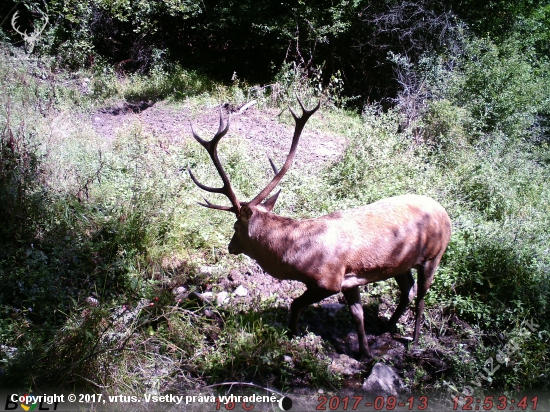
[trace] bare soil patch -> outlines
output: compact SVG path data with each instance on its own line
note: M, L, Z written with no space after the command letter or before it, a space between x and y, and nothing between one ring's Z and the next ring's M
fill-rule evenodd
M167 140L172 144L178 144L192 138L190 123L203 138L210 139L218 130L220 114L219 106L208 108L196 115L188 108L177 109L161 102L149 106L143 102L134 104L122 103L99 111L92 115L92 123L96 132L108 140L112 140L120 128L133 124L139 124L146 133L150 133L161 140ZM222 110L224 121L231 115L229 134L224 138L226 142L236 138L246 139L254 152L271 156L275 159L283 161L290 148L294 129L292 120L286 124L281 121L281 116L289 117L288 110L282 113L277 109L260 110L253 106L240 113L233 105L225 105ZM336 160L346 147L346 141L342 136L314 129L308 124L301 136L294 167L311 172L319 169L328 163ZM322 112L317 112L315 116L322 118Z
M473 352L479 344L471 327L452 313L443 314L438 308L426 309L425 314L430 320L425 320L421 333L421 341L417 348L411 346L415 320L413 303L398 322L402 327L402 332L393 335L383 332L387 321L396 309L398 298L368 296L364 299L365 325L372 354L378 360L391 365L401 377L417 383L422 382L425 387L429 388L445 376L452 373L454 367L452 359L456 356L456 345L460 342L468 352ZM343 386L352 390L360 388L364 379L368 377L375 362L358 362L353 359L359 359L358 337L348 307L342 294L336 294L304 310L300 319L300 335L310 332L322 338L332 362L331 370L344 375ZM280 281L265 273L255 262L221 275L219 283L204 285L203 290L208 292L214 291L212 296L214 300L220 291L229 292L228 299L223 305L238 310L248 311L252 308L258 308L258 301L275 296L276 300L272 310L265 311L262 315L266 321L275 326L286 329L291 301L305 292L305 285L296 281ZM249 293L245 296L239 296L233 292L244 287Z

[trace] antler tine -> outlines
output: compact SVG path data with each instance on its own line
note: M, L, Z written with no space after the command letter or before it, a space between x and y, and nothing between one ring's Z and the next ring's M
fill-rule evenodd
M196 202L200 205L209 208L218 210L229 211L234 211L234 208L229 206L222 206L213 204L203 197L203 198L206 203Z
M307 110L299 98L297 99L302 109L302 116L299 118L289 106L289 109L295 121L295 129L290 151L284 164L271 181L253 200L248 203L249 206L254 206L259 204L269 195L289 169L295 156L296 151L300 136L303 129L308 120L320 107L320 100L313 110Z
M219 109L220 115L220 121L219 128L217 134L219 134L224 130L223 121L222 111L222 107L221 104ZM224 129L228 129L230 121L230 117L231 115L229 113L227 124Z
M187 168L191 178L196 185L205 191L224 194L231 201L232 207L214 205L206 200L207 204L200 204L204 206L215 209L222 210L232 211L238 215L241 207L240 203L231 187L229 179L219 160L217 152L217 146L222 137L227 133L229 129L230 119L228 118L227 124L224 126L222 113L220 108L220 124L219 129L213 138L209 141L204 140L198 136L194 129L192 123L191 126L193 136L208 152L223 182L223 186L219 188L215 188L207 186L199 182L193 174L190 168Z
M298 96L296 96L296 97L301 108L303 112L307 112L307 110L304 106L302 102ZM320 104L320 100L318 103L318 107ZM292 111L290 107L288 108ZM315 108L314 110L316 110Z
M275 175L277 175L277 174L279 171L273 161L270 157L268 157L270 164Z
M192 132L193 137L204 147L206 148L209 143L209 142L204 140L199 136L198 135L194 129L192 122L190 124Z
M38 30L37 36L38 36L42 33L49 22L49 18L48 18L47 14L46 14L40 10L38 11L44 16L45 20L44 24L40 30L39 32Z
M188 168L188 171L193 182L200 188L206 191L214 193L224 193L224 189L223 187L219 188L213 188L205 185L199 182L193 174L190 168Z

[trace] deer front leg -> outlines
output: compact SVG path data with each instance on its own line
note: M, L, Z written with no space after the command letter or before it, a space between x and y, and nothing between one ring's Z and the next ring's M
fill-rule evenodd
M291 336L296 336L298 333L298 322L300 313L303 309L311 304L321 301L321 300L334 294L335 292L324 289L316 288L308 288L304 293L293 301L291 305L291 313L289 327Z
M364 325L364 316L363 307L361 301L359 286L358 286L342 291L345 297L351 312L352 318L356 326L359 344L361 361L372 358L370 351Z

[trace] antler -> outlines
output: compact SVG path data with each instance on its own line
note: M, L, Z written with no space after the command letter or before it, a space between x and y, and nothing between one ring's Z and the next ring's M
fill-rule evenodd
M232 207L226 206L214 205L205 199L205 203L198 203L201 205L213 209L228 211L232 212L239 216L241 207L240 203L231 187L229 179L219 160L217 152L217 146L222 137L226 134L229 128L230 119L228 118L227 124L224 126L221 108L220 109L220 123L218 132L215 135L212 140L206 141L200 138L195 131L192 124L191 125L193 137L206 149L210 156L223 182L223 186L219 188L214 188L201 184L194 176L190 168L187 168L191 178L197 186L206 191L214 193L220 193L226 195L232 204Z
M289 106L289 109L295 121L295 129L290 151L284 164L271 181L253 200L248 203L249 206L255 206L261 203L269 195L289 169L294 159L299 139L302 131L309 118L320 108L320 100L313 110L306 110L299 98L298 100L302 110L302 116L299 118ZM276 169L270 159L274 172Z
M22 36L24 40L28 37L26 31L24 32L19 31L16 26L16 21L19 16L18 15L19 11L17 11L13 14L11 22L12 26L12 27L18 34Z
M230 185L230 181L219 160L217 152L217 146L222 137L226 134L229 128L230 119L229 118L225 127L220 107L220 125L218 131L211 141L205 141L199 137L191 124L193 136L208 152L223 182L223 186L219 188L213 188L200 183L193 174L190 168L187 168L191 178L196 185L205 191L224 194L231 202L233 206L224 206L212 204L206 198L204 203L198 203L203 206L213 209L233 212L238 216L240 215L241 205ZM271 193L290 167L294 158L301 133L308 120L320 107L320 101L314 109L310 110L306 110L299 98L298 101L302 109L302 116L298 117L293 110L289 108L291 113L295 120L295 129L290 151L284 164L278 171L271 158L269 161L275 174L274 178L270 182L252 201L248 203L248 206L255 206L263 202L266 197ZM269 203L273 206L280 192L280 191L267 200L264 204Z
M36 30L33 32L33 36L37 37L40 36L49 22L49 18L48 18L47 14L46 14L40 10L39 9L40 15L41 13L45 20L44 24L40 30Z

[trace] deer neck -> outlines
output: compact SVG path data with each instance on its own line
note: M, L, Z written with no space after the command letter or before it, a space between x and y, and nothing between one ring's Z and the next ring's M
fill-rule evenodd
M248 229L249 243L248 250L244 253L256 260L261 267L267 272L276 277L283 270L280 266L284 266L284 256L288 246L288 241L296 235L297 225L298 221L277 215L270 212L260 212L253 215L250 221Z

